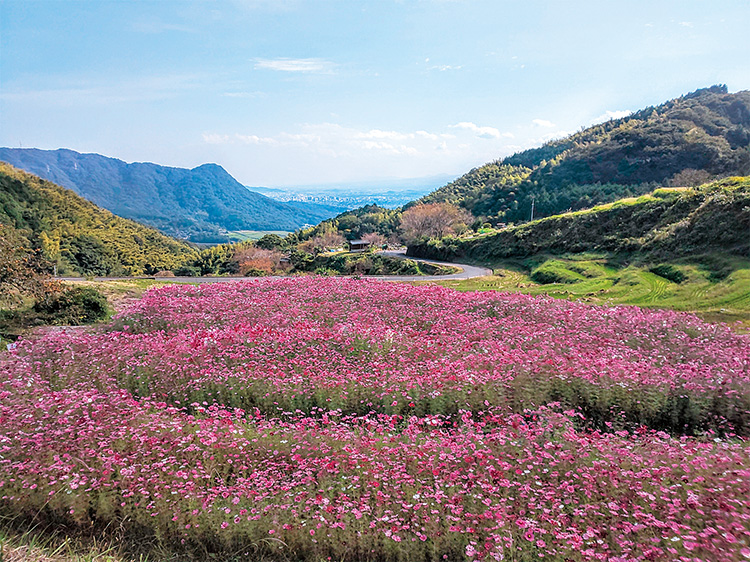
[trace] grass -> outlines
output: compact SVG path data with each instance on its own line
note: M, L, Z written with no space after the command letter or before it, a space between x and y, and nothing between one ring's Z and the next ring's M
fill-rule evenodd
M134 279L107 281L75 281L65 282L65 284L78 286L91 287L95 289L105 296L114 312L118 312L127 305L137 300L142 296L144 292L152 287L161 285L169 282L169 278L161 279Z
M494 275L475 279L438 282L442 285L464 291L492 290L537 295L547 295L556 298L608 305L624 304L652 308L665 308L696 313L706 320L714 322L740 323L740 329L750 331L750 259L728 255L697 256L664 264L630 263L619 261L605 254L576 254L561 256L536 256L530 259L508 259L493 264ZM669 265L685 277L679 284L652 271L669 271L656 265Z
M150 559L146 555L127 556L118 548L107 542L93 536L85 538L81 537L75 538L69 535L64 535L58 530L47 527L33 526L23 529L15 523L14 519L2 518L0 522L0 562L146 562Z

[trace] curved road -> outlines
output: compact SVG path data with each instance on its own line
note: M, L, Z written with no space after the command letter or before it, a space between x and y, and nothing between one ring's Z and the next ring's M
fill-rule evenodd
M444 262L419 258L407 257L404 250L399 251L383 251L379 253L386 256L400 258L406 258L415 261L455 267L459 268L463 271L450 275L434 276L372 276L371 278L381 279L395 281L437 280L460 280L492 275L492 269L464 264Z
M363 278L388 281L427 281L460 280L491 275L493 270L486 268L463 264L443 262L418 258L407 257L415 261L455 267L460 268L460 272L449 275L437 275L433 276L425 275L420 276L402 275L362 276ZM131 277L96 277L93 281L112 281L142 279L155 279L161 281L173 283L207 283L235 281L256 279L252 277ZM381 254L391 257L406 259L405 251L382 251ZM86 278L76 277L62 277L61 280L68 281L84 281ZM281 278L279 277L265 277L269 278Z

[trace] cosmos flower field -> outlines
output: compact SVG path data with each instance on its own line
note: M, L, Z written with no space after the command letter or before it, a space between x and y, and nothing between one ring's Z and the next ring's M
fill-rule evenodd
M750 559L750 338L689 315L627 307L606 308L518 295L459 293L445 288L337 278L291 278L155 288L108 326L87 332L55 332L0 356L0 509L3 513L84 529L121 528L127 537L146 537L185 555L212 553L282 560L404 561L477 560L635 560L734 561Z

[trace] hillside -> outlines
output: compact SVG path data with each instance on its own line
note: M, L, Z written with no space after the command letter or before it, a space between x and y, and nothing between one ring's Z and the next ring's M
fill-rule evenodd
M750 174L750 90L729 94L725 86L713 86L634 113L629 116L597 125L570 136L477 168L420 200L424 203L449 202L466 208L475 216L496 223L521 222L529 219L533 199L536 216L548 216L646 193L661 185L695 185L713 178Z
M336 214L336 210L320 205L300 203L290 204L277 201L248 189L237 181L219 165L207 164L191 169L176 168L147 163L128 163L96 154L81 154L67 149L51 150L0 148L0 160L73 190L79 195L116 214L154 227L169 235L201 242L226 241L223 230L293 230L308 224L315 224Z
M174 268L196 255L196 251L188 245L168 237L151 228L145 227L133 221L118 217L86 200L69 190L0 162L0 223L10 226L33 248L40 249L49 261L57 264L60 274L101 275L126 275L148 273Z
M451 260L462 258L488 262L509 257L526 257L542 252L555 253L607 252L618 254L636 254L642 257L659 257L674 258L704 253L721 252L750 258L750 178L729 178L700 187L679 189L659 189L647 195L603 205L589 210L566 213L503 229L490 234L461 238L447 238L427 241L410 247L408 255Z

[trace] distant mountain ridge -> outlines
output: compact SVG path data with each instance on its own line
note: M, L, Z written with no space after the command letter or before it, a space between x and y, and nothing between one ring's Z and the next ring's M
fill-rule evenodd
M168 167L150 163L130 163L96 154L82 154L68 149L48 150L12 148L0 148L0 160L70 189L87 199L119 216L137 221L157 228L167 234L196 241L222 241L222 230L294 230L308 224L315 224L336 214L336 210L320 205L283 203L249 190L217 164L205 164L192 169Z
M625 117L590 127L578 133L476 168L419 200L423 203L447 202L466 208L476 217L495 223L521 222L529 219L533 200L536 217L547 216L649 192L661 185L697 185L715 178L750 175L750 91L728 93L726 86L720 85L698 90L655 107L648 107Z

